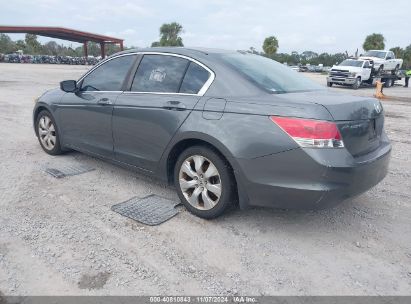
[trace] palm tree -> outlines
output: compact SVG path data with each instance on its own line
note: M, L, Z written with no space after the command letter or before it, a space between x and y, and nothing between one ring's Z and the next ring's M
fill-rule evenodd
M183 26L176 22L173 22L168 24L163 24L160 28L160 41L158 42L154 42L153 41L152 46L184 46L183 43L182 39L179 35L183 32Z
M263 47L264 52L269 56L271 56L276 53L279 45L278 43L278 39L274 36L269 36L271 37L268 37L264 40Z
M385 47L385 42L384 44L385 39L383 35L381 34L374 33L372 34L367 36L363 45L363 49L366 51L371 50L383 50Z

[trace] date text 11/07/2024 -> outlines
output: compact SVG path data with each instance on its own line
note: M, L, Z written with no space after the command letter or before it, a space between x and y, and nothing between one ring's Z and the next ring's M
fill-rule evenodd
M240 296L234 296L230 297L224 296L194 296L196 297L188 296L158 296L154 297L150 297L150 303L229 303L227 302L234 303L256 303L257 301L256 297Z

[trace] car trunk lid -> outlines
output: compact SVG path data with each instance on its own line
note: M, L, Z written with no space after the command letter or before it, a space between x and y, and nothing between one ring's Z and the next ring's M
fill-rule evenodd
M380 142L383 131L384 121L383 110L381 104L377 99L364 97L347 95L327 90L319 90L319 91L264 95L251 97L236 98L228 103L225 112L246 113L257 115L271 115L333 121L337 124L346 148L354 157L366 154L376 149L380 146Z
M288 94L287 98L294 100L304 99L308 101L325 107L334 119L340 131L346 148L354 156L359 156L371 152L379 147L384 125L384 118L382 105L377 99L364 97L347 95L328 91L322 92L294 93Z

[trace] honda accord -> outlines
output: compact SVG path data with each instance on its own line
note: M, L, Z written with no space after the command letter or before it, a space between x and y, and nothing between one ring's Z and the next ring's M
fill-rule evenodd
M175 185L180 199L189 211L203 218L216 218L232 203L238 202L241 208L252 206L265 206L283 208L324 208L365 192L383 179L387 172L391 147L384 130L384 109L377 99L344 95L319 86L285 66L265 57L237 51L179 48L151 48L120 52L102 61L79 79L62 81L59 88L47 92L37 99L33 114L35 132L41 146L46 153L56 155L69 150L76 150L144 173Z

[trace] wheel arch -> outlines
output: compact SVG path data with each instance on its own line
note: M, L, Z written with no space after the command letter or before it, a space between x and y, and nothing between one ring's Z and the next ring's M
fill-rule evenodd
M36 136L38 136L38 132L36 124L37 118L40 112L46 110L44 111L48 111L53 117L54 118L53 112L52 111L48 105L44 103L38 103L35 107L33 111L33 126Z
M224 145L217 140L210 137L198 134L194 135L194 134L187 135L175 141L170 146L166 154L165 161L165 170L166 176L168 183L172 183L173 172L175 164L180 153L189 147L197 145L203 145L208 147L214 150L225 160L232 170L234 170L233 166L230 159L232 159L232 155Z
M235 182L235 190L241 208L246 208L248 205L248 197L243 186L242 178L242 174L239 170L238 165L229 150L218 140L204 133L192 132L187 132L187 134L181 135L170 144L161 162L159 176L163 178L169 185L173 184L173 175L175 166L180 153L189 147L197 145L203 145L212 149L223 158L229 167L230 171L233 175Z

